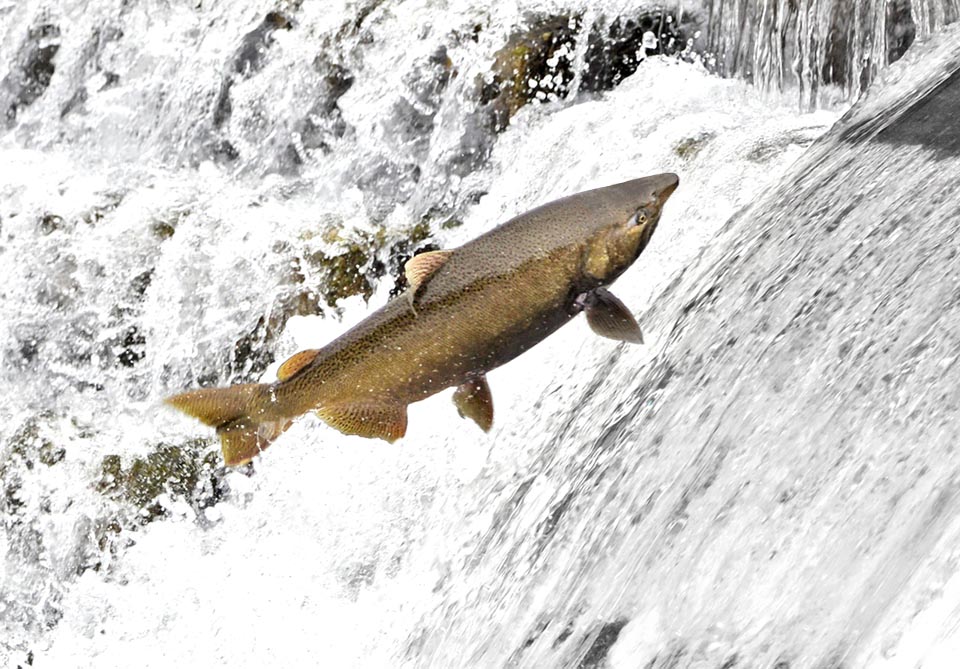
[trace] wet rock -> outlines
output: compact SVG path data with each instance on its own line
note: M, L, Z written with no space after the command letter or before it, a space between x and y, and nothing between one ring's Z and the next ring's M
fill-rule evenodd
M370 250L359 247L352 247L341 253L332 256L319 251L308 258L308 262L319 268L323 277L323 300L327 306L334 307L341 298L354 295L360 295L367 299L373 295L373 278L365 271L370 261Z
M15 346L5 357L10 364L20 371L22 371L36 360L41 346L46 338L43 328L33 324L21 324L14 327L13 331Z
M496 53L490 75L481 92L481 102L492 106L495 113L495 130L501 130L520 108L532 101L553 101L567 96L577 73L575 66L575 55L578 41L583 39L581 27L584 19L578 14L528 18L528 27L511 35L504 47ZM641 62L649 55L675 55L687 49L691 39L691 13L682 24L673 10L656 9L629 16L599 17L589 30L580 87L584 92L610 90L635 71Z
M287 289L282 293L268 316L260 317L252 330L235 343L226 379L215 376L207 380L212 384L256 381L275 359L274 347L290 317L301 315L337 314L341 300L358 295L366 299L372 297L378 281L389 274L396 282L401 275L403 262L424 245L431 233L427 223L422 222L389 237L384 228L374 232L349 232L334 222L320 236L326 249L292 257L289 274L285 279ZM273 250L278 253L289 253L290 249L282 244Z
M64 311L72 307L81 293L80 283L76 277L78 267L76 258L71 254L62 254L55 252L48 254L49 273L42 277L36 288L35 298L38 304L48 307L56 311Z
M225 124L232 112L232 104L230 98L230 89L236 80L249 78L262 69L266 54L273 41L273 33L278 29L289 30L293 27L291 20L285 15L279 12L269 12L256 28L243 36L240 45L228 64L226 72L223 77L212 120L215 128L219 128Z
M379 161L374 163L357 175L356 184L363 194L366 212L371 219L378 223L382 223L398 204L407 201L415 190L421 175L421 167L414 162L399 163L384 157Z
M227 383L252 382L258 380L268 366L275 361L275 345L290 318L299 315L316 315L323 312L322 294L305 285L303 277L299 272L299 265L296 261L292 272L299 277L286 293L280 297L268 316L260 316L252 330L240 337L234 344L226 377ZM218 374L214 374L200 385L215 385L223 382Z
M49 412L43 412L27 420L16 430L7 443L7 447L2 454L3 458L0 462L0 480L9 472L11 463L16 461L28 470L32 470L36 462L41 461L40 452L44 450L49 451L55 448L53 444L42 435L41 425L53 418L53 414Z
M713 133L702 133L694 136L685 138L676 144L673 148L673 152L679 157L686 160L694 158L715 136Z
M96 490L108 498L133 509L136 522L146 524L170 514L161 498L162 494L173 500L186 501L197 514L198 520L203 518L202 511L221 501L228 491L225 468L222 463L219 450L207 440L197 439L180 444L157 444L146 457L137 457L126 468L120 455L106 455L101 464L99 478L95 486Z
M462 177L477 169L488 158L495 136L509 125L511 118L526 104L552 102L568 98L578 77L580 82L577 90L589 93L610 90L635 71L646 57L653 55L676 55L688 53L696 30L696 17L688 11L682 18L672 9L656 9L641 12L631 16L599 17L586 32L581 14L528 16L525 26L511 34L504 46L496 52L491 70L479 85L479 103L477 112L467 118L458 153L451 163L451 172ZM576 56L578 42L584 39L585 31L587 44L581 71L577 70Z
M32 104L43 95L49 85L55 70L54 58L60 47L60 28L54 24L42 23L29 29L26 37L20 47L8 73L0 83L0 113L5 119L7 128L14 125L20 110Z
M440 107L443 93L454 75L453 64L445 46L440 46L430 57L414 66L413 70L402 77L406 93L394 105L392 117L387 124L387 129L392 137L409 152L419 158L424 157L429 145L429 140L434 128L434 119Z
M110 310L110 322L103 325L115 334L103 339L96 350L101 369L116 366L131 368L145 358L147 341L142 329L140 314L140 306L153 279L154 267L149 268L136 274L130 279L122 299Z
M600 91L612 89L625 78L633 74L646 57L656 55L676 55L684 52L692 42L691 13L687 13L687 20L681 23L676 11L669 9L656 9L628 17L616 17L611 21L606 17L601 17L590 31L585 59L586 68L582 76L581 89L587 91Z
M176 228L175 224L170 221L157 221L151 225L151 231L156 238L161 241L171 238L175 232Z
M342 64L332 60L326 54L322 54L314 60L314 66L323 76L322 83L316 94L316 98L307 115L294 125L294 140L281 150L273 169L279 173L289 175L297 174L311 151L319 151L325 154L331 153L333 143L347 134L350 128L344 118L338 100L352 87L354 80L352 73Z
M567 93L574 74L572 68L581 18L577 15L529 17L527 27L511 35L504 46L495 54L489 80L484 82L481 92L481 103L488 105L493 114L493 128L497 133L507 126L511 117L524 105L534 100L544 101L562 98Z
M357 601L360 591L373 584L376 577L378 566L376 558L370 558L364 561L357 561L343 566L338 570L337 579L341 584L345 592L351 601Z
M118 26L103 26L95 29L83 48L73 71L83 70L84 76L74 93L61 108L60 113L61 119L74 112L83 110L84 105L91 96L97 93L113 87L119 82L119 75L109 70L109 66L101 62L101 56L109 44L120 40L123 36L123 32Z
M341 63L331 59L329 55L321 55L315 59L314 66L323 76L323 84L308 114L298 125L296 130L299 135L301 146L306 150L320 150L327 153L331 150L330 146L333 141L344 136L349 129L339 106L339 100L352 87L354 80L352 73Z
M384 232L372 235L360 234L357 239L343 243L344 252L335 255L319 252L305 259L313 272L319 272L323 279L322 299L328 307L335 307L340 300L355 295L361 295L366 299L372 296L376 281L389 274L397 282L403 275L403 263L422 248L432 232L427 221L420 221L389 241ZM342 230L333 227L324 234L327 240L341 240Z
M611 648L618 639L622 630L629 621L625 619L619 619L605 624L601 627L589 648L578 665L578 669L597 669L602 666Z
M40 219L38 225L39 232L44 235L49 235L64 228L64 219L56 214L46 213Z
M228 140L223 138L219 138L213 140L207 144L206 149L209 156L212 160L218 164L224 164L232 162L236 160L240 157L240 153L233 144Z
M911 9L911 0L889 0L886 6L886 28L887 62L892 63L900 59L913 43L917 32Z
M37 458L40 463L50 467L61 462L65 457L67 451L63 448L55 445L49 441L43 441L37 451Z
M18 559L30 564L37 564L45 550L42 536L30 519L42 510L43 502L38 500L30 484L39 474L38 469L55 466L64 459L66 452L50 440L47 425L57 419L52 412L42 412L25 421L0 448L0 524L6 535L8 555L16 554Z
M504 46L495 53L491 69L483 79L477 82L478 98L478 110L464 119L464 129L457 152L449 161L449 173L463 178L482 166L489 156L496 136L505 129L516 112L531 101L554 101L566 96L574 77L572 66L581 20L579 15L551 15L543 16L527 15L525 25L509 36Z
M95 225L101 221L109 214L117 209L123 200L124 194L119 192L111 192L103 194L103 201L91 206L87 211L80 215L79 219L88 225Z
M62 120L65 117L76 109L82 106L87 100L89 95L87 88L84 86L77 89L73 96L65 103L61 109L60 116Z
M125 367L132 367L146 356L145 346L147 340L136 325L128 327L118 342L120 351L116 356L119 364Z
M336 37L338 41L345 38L362 34L365 25L371 20L371 16L385 3L385 0L362 0L357 3L354 17L343 24L337 32Z

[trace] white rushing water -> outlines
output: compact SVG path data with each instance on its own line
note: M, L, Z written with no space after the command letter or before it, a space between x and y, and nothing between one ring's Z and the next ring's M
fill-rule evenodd
M684 485L710 488L708 468L751 472L771 496L798 464L726 443L717 459L659 450L663 425L620 429L634 415L637 386L672 340L671 325L661 315L645 326L646 347L626 347L595 337L581 319L489 377L497 414L489 435L457 417L448 391L410 407L408 435L394 446L346 436L306 416L249 468L227 472L201 464L187 491L161 479L146 500L122 495L149 454L172 448L217 453L211 431L161 405L163 396L200 383L271 377L277 359L325 343L387 300L399 258L423 242L454 247L518 213L556 197L652 173L674 170L682 178L649 248L612 290L638 314L648 313L691 264L730 240L720 230L734 215L745 221L813 142L836 122L840 109L798 114L793 92L777 98L687 60L653 56L611 91L576 94L522 107L501 135L476 131L477 79L487 77L495 54L529 14L583 14L580 31L644 3L519 2L490 9L473 2L271 3L76 2L0 5L0 63L22 63L44 45L57 44L49 86L29 105L9 75L0 102L21 99L0 140L0 472L3 478L0 587L0 658L6 666L199 666L653 666L806 666L834 651L849 602L815 605L837 585L827 578L816 591L782 591L781 584L817 578L824 532L806 518L768 523L760 496L734 503L748 482L724 479L714 496L670 506ZM903 657L950 658L958 646L906 621L851 663ZM955 592L938 612L923 588L958 589L945 560L922 567L944 573L874 586L909 589L916 615L950 621ZM773 567L791 578L749 582L750 562L735 557L762 551L789 555ZM804 501L842 530L844 512L826 486ZM237 55L275 9L292 18L272 19L256 60ZM943 520L945 530L917 553L945 551L960 528ZM356 295L331 305L320 286L346 280ZM592 480L592 472L629 462L633 478ZM653 535L642 523L682 507ZM431 234L405 246L420 220L429 220ZM461 161L464 146L480 144L483 159ZM680 533L688 521L703 537L700 545ZM33 42L24 38L38 25L57 26ZM656 390L643 401L651 414L660 408ZM640 590L631 557L647 571ZM784 494L804 494L798 478ZM571 63L587 57L571 45Z

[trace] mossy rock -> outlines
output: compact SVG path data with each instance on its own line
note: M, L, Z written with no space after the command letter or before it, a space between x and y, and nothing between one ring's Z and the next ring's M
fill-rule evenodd
M330 249L308 253L292 259L289 273L284 280L287 286L268 316L261 316L251 330L235 342L232 358L232 369L228 371L225 381L232 383L256 381L275 359L275 344L292 316L337 314L344 299L360 295L366 300L373 296L377 283L389 275L397 282L402 280L403 263L416 252L423 249L432 232L429 221L422 220L402 232L389 235L382 227L373 232L347 232L341 223L329 220L320 232L307 231L301 236L305 241L318 236ZM289 244L281 243L274 250L278 253L290 253ZM224 382L215 378L208 381L215 383Z
M481 88L481 101L493 111L494 132L498 132L505 128L517 111L529 102L555 100L565 96L574 77L573 63L576 38L581 22L580 15L527 16L527 25L510 36L504 46L495 53L490 76Z
M150 231L157 241L163 242L171 238L175 233L177 228L182 220L191 214L192 210L188 207L182 207L173 209L165 213L162 218L157 218L150 223Z
M502 131L520 108L531 102L547 102L565 98L570 91L577 74L575 58L578 39L582 39L582 16L577 13L552 15L526 16L525 26L512 33L502 48L495 53L493 65L481 86L480 105L490 113L489 124L494 133ZM685 13L683 24L679 21L675 11L659 8L610 19L604 16L599 17L589 31L579 89L590 92L610 90L635 71L646 56L682 54L690 48L696 28L696 15L690 12Z
M14 433L7 442L7 447L0 455L0 479L4 478L11 465L15 462L21 464L26 470L33 470L37 463L47 466L53 466L64 459L66 452L63 448L57 446L43 434L42 425L54 419L54 413L46 411L33 416L24 422Z
M225 480L226 471L217 449L204 439L194 439L178 445L158 444L147 456L135 458L125 469L120 455L107 455L101 463L100 476L96 485L97 491L112 500L128 505L136 510L138 521L145 524L168 515L159 498L163 493L185 501L197 512L212 506L221 500L228 491Z
M716 135L712 133L702 133L694 136L685 138L676 144L673 148L674 153L679 157L686 160L694 158Z

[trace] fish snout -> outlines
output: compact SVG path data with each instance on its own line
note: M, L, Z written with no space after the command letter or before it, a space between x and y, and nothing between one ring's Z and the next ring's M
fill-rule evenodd
M662 207L673 192L675 191L679 184L679 178L677 174L671 173L664 173L650 178L652 181L652 198L656 203L657 207Z

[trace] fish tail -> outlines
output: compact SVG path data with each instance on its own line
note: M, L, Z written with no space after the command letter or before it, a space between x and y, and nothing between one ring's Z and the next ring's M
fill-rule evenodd
M276 420L266 420L256 417L259 412L254 411L256 399L264 393L269 384L241 384L223 388L208 388L189 391L166 398L166 403L198 419L205 424L215 427L220 438L225 464L229 466L241 465L249 461L268 446L289 427L292 421L286 419Z

